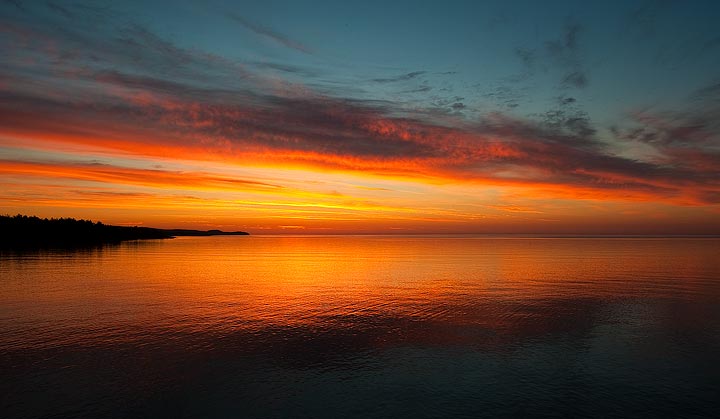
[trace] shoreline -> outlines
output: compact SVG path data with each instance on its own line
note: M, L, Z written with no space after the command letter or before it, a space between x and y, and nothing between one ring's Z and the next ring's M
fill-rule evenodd
M0 249L16 249L27 250L47 248L74 248L91 247L108 244L116 244L127 241L158 239L171 239L175 237L188 236L249 235L249 233L240 231L228 232L217 230L163 229L133 226L132 227L108 225L98 222L68 218L51 219L28 216L18 214L14 216L4 215L0 216L0 229L3 233L0 237Z

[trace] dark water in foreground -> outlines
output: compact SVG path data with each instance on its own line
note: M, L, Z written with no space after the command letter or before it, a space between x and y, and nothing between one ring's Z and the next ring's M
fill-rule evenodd
M0 417L431 417L564 416L685 417L720 416L720 239L541 239L460 237L202 237L133 243L87 251L0 255Z

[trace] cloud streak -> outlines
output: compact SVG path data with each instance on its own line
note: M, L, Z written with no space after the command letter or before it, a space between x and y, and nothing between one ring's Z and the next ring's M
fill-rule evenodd
M387 83L402 82L412 80L417 78L427 73L424 71L415 71L393 77L383 78L378 78L372 79L373 82L380 83Z
M287 47L306 54L312 54L312 51L304 45L266 27L253 22L239 15L227 12L227 15L230 19L240 24L240 25L258 35Z

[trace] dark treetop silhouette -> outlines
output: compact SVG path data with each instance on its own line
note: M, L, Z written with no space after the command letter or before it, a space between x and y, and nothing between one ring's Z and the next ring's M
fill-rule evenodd
M225 232L218 230L201 231L197 230L175 229L160 229L145 227L135 227L113 226L87 220L78 220L70 218L48 219L42 219L38 217L21 215L9 216L0 216L0 248L66 247L92 246L108 243L118 243L122 241L146 239L165 239L177 236L247 235L249 234L245 232Z

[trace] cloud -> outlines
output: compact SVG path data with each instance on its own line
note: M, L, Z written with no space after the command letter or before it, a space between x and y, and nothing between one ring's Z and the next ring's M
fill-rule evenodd
M585 73L581 71L574 71L567 73L564 77L561 82L561 86L566 88L568 87L583 88L587 86L588 82L587 77Z
M579 110L574 99L563 95L554 109L523 118L496 111L471 120L456 116L466 107L463 97L438 100L434 106L408 110L399 102L351 99L257 73L248 67L205 52L182 47L137 24L119 24L106 33L80 28L69 34L62 25L42 23L22 32L4 32L5 40L27 40L0 71L4 83L0 91L0 133L5 139L20 139L103 148L119 154L137 154L153 157L227 161L240 164L302 166L435 182L533 186L557 195L652 200L693 204L715 202L718 192L717 120L716 108L696 109L686 115L634 114L632 123L614 130L620 140L646 143L663 157L615 155L588 115ZM568 86L579 88L587 84L579 57L581 27L568 24L560 38L547 45L547 50L572 73ZM377 84L416 80L426 72L416 71L392 77L373 79ZM511 108L520 93L516 90L499 90L489 93ZM32 54L35 78L27 78L21 54ZM697 95L703 104L711 103L716 88L710 86ZM291 66L267 64L273 68L292 73L300 70ZM276 35L254 25L248 28L265 36Z
M239 15L232 13L227 13L227 17L260 36L264 37L287 47L301 52L307 54L312 54L312 51L304 45L268 28L253 22Z
M565 70L560 82L561 88L585 88L588 84L589 78L584 68L581 56L580 43L580 36L583 30L581 25L574 23L568 23L563 29L561 36L557 39L546 42L545 46L548 56Z
M579 24L567 24L563 29L563 31L559 39L553 40L546 42L546 48L549 54L550 54L561 60L574 61L579 50L579 43L578 39L582 28Z
M521 73L505 77L506 81L514 83L526 82L538 74L551 70L554 77L558 77L558 87L563 90L570 89L583 89L589 85L589 76L584 64L581 39L584 27L570 20L562 27L558 37L544 42L542 47L536 47L520 46L513 49L513 53L521 62Z
M371 80L377 83L390 83L406 81L414 79L422 75L426 74L426 71L415 71L393 77L385 78L376 78Z
M720 97L720 83L714 83L703 87L695 91L693 95L694 99L706 100L704 99L715 98Z
M426 177L516 185L544 185L582 190L598 190L610 195L674 200L690 203L713 197L720 187L703 166L692 170L678 161L642 162L609 154L595 135L595 130L586 118L559 113L539 122L514 118L495 113L464 127L448 127L410 118L393 117L391 109L353 101L323 97L292 98L272 96L243 98L237 103L217 103L197 92L188 98L183 96L188 89L180 88L170 100L147 100L142 102L74 104L33 98L13 97L13 107L0 106L4 135L30 132L34 138L63 138L69 142L81 141L134 153L205 159L222 158L237 161L306 165L419 178ZM108 79L112 83L137 83L125 76ZM700 157L713 161L713 155L694 149ZM687 159L688 155L668 154L671 159ZM110 136L104 139L98 133Z
M536 52L534 50L523 48L516 48L514 51L515 53L520 59L524 66L528 71L532 71L534 67L537 60Z
M291 74L304 76L305 77L314 77L318 75L318 72L305 67L294 65L281 63L269 62L254 62L250 64L259 69L269 69Z
M277 191L284 188L278 185L260 181L243 179L202 172L186 172L152 169L142 169L95 163L34 162L28 161L0 160L1 165L0 173L6 174L58 178L129 185L147 186L159 188L181 188L198 189L206 191L210 189L236 191L240 190L263 191Z
M720 151L720 84L711 84L695 91L689 95L688 108L682 111L675 111L647 109L631 113L631 123L623 129L616 129L615 133L621 139L627 141L636 141L655 146L661 151L671 148L687 148L706 153Z
M430 86L425 85L418 88L404 91L400 92L401 93L425 93L431 91L433 88Z

